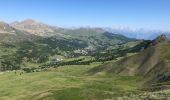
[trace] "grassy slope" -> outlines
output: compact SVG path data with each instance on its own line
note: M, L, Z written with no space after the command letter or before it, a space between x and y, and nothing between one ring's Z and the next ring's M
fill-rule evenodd
M99 48L104 48L110 46L117 45L115 44L125 43L131 41L133 41L133 39L128 38L121 35L110 33L105 31L101 29L93 28L79 28L81 29L69 30L64 33L64 34L69 36L74 39L78 39L84 41L89 45L87 46L93 47L93 49L96 48L94 49Z
M157 45L149 47L148 49L144 50L137 54L132 56L127 57L117 62L113 62L94 68L89 71L90 74L95 74L99 72L115 73L123 75L129 75L131 76L136 75L140 75L144 76L147 82L152 83L166 82L170 80L169 79L170 73L169 75L170 67L170 51L169 53L170 47L170 43L168 42L164 42Z
M115 96L124 95L124 93L127 93L133 91L137 91L134 89L138 88L139 84L137 86L137 84L141 79L140 77L126 76L110 75L106 75L103 73L93 76L85 75L86 71L96 66L100 65L100 63L96 63L89 66L81 65L83 66L66 66L60 67L56 69L49 69L49 70L45 72L25 73L21 75L20 76L18 71L16 75L14 72L7 72L1 73L0 78L0 99L12 100L24 100L22 99L29 100L41 99L48 100L46 99L55 100L87 100L98 99L96 100L105 99L109 99L115 97Z

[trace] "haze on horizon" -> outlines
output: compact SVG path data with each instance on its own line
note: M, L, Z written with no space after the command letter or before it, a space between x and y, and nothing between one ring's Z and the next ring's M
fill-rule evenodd
M108 27L119 26L127 26L133 28L143 28L161 30L166 31L170 31L170 19L169 21L170 15L169 11L170 9L170 1L168 0L113 0L60 0L48 0L44 1L40 0L3 0L0 4L0 11L1 13L0 20L8 22L19 21L27 19L34 19L48 24L55 25L65 26L69 27L74 26L76 27L83 26Z

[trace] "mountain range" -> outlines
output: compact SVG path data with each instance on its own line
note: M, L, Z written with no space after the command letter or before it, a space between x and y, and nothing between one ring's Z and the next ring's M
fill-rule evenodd
M52 26L36 21L30 19L19 22L14 22L10 24L9 24L2 22L0 24L0 33L4 35L8 35L13 36L13 38L17 36L18 37L22 36L20 35L26 35L24 36L23 37L23 40L30 39L29 40L34 38L34 37L38 38L43 38L54 37L62 39L75 39L80 40L86 42L89 47L95 49L95 48L99 48L103 46L114 45L114 44L123 43L133 39L128 38L123 36L123 35L116 34L108 32L101 28L83 28L71 29L63 28ZM12 41L12 38L9 38L7 37L2 40L11 41ZM22 40L22 39L15 39L18 40ZM26 36L26 39L24 39L25 38ZM29 36L31 37L28 37Z
M55 76L55 81L58 74L60 78L64 76L71 78L71 82L85 83L90 84L92 83L91 78L96 83L90 87L84 87L84 89L88 89L88 93L91 88L95 88L99 91L103 90L103 93L106 94L106 92L111 93L111 98L114 94L114 96L120 96L120 95L114 93L121 93L121 96L125 93L121 91L125 91L128 93L132 93L134 92L139 93L145 91L152 90L152 91L156 89L156 91L169 88L170 74L170 47L169 34L167 33L163 34L158 31L150 31L138 30L134 31L123 29L119 30L115 30L107 28L97 28L83 27L71 29L72 28L65 28L48 25L41 22L35 21L30 19L19 22L14 22L10 24L4 22L0 22L0 71L3 72L7 71L11 71L10 75L14 76L13 71L15 69L15 74L18 78L16 70L19 72L20 70L20 77L22 77L22 72L26 75L31 75L35 76L33 72L41 72L37 74L45 75L51 73L50 75ZM70 75L77 73L76 79L72 80L73 76L67 76L71 73ZM44 76L40 75L38 81ZM88 77L88 83L84 79ZM62 87L64 83L68 83L65 80L62 84ZM46 81L51 81L48 77ZM136 100L145 100L143 99L133 99ZM81 82L76 80L80 78ZM67 91L65 92L72 93L72 89L70 92ZM137 85L131 87L132 84ZM52 75L53 71L56 74ZM61 80L58 78L57 82ZM125 84L125 88L123 85L120 84ZM51 95L57 95L58 93ZM5 73L4 75L9 75ZM26 74L25 73L29 73L31 74Z
M97 31L95 32L99 33L97 32L102 33L106 32L111 33L122 35L123 35L129 38L140 39L151 40L162 34L166 34L168 38L170 37L170 33L165 31L154 30L142 29L133 29L126 27L106 28L108 27L102 28L93 28L87 27L73 28L65 28L54 26L53 26L36 21L31 19L29 19L22 21L18 22L18 21L10 23L11 24L4 23L6 22L0 22L2 28L6 24L6 27L12 27L13 29L1 29L0 33L4 33L13 34L14 32L13 28L14 29L15 29L29 33L35 35L45 37L55 36L68 37L68 34L67 35L64 33L68 33L74 31L77 31L78 34L80 30L85 31L85 29L89 31L90 30ZM4 31L7 30L9 31Z
M60 56L65 59L73 57L87 56L91 56L95 57L96 60L99 60L102 56L100 58L96 56L96 54L101 55L103 55L99 53L106 52L110 47L110 49L117 48L121 48L118 46L129 42L134 42L137 40L129 38L128 38L122 35L112 33L108 32L101 28L85 28L69 29L51 26L40 22L29 19L29 20L22 21L20 22L16 22L9 24L2 22L0 24L0 48L1 46L0 53L0 57L3 59L0 59L0 67L6 67L1 70L14 69L22 67L28 67L26 63L31 63L38 64L38 66L43 65L50 62L53 62L52 59L59 59ZM108 59L113 59L113 57L112 57ZM107 59L109 58L104 58Z
M19 22L15 22L11 24L3 23L5 22L0 22L0 34L1 50L0 57L5 59L1 59L1 65L7 67L16 65L20 66L20 63L22 66L25 62L38 63L45 63L49 61L49 59L57 56L70 57L77 57L85 55L93 57L96 59L93 61L105 61L115 59L116 57L120 57L124 56L128 53L132 53L137 52L138 54L123 59L115 63L110 63L107 65L103 65L94 69L95 72L104 70L108 72L114 72L119 74L132 75L140 75L147 76L152 74L150 73L156 73L157 70L163 66L162 72L156 74L149 80L161 81L163 76L165 76L166 71L169 67L169 55L168 51L169 44L168 39L166 35L161 35L153 40L139 40L125 37L125 36L118 34L111 33L101 28L85 28L69 29L51 26L46 24L29 19L24 21ZM3 53L5 49L7 53ZM156 78L160 75L160 79Z
M170 38L170 32L168 31L155 30L142 28L138 29L134 29L127 27L113 27L109 28L103 28L106 30L110 32L111 32L123 35L130 38L140 39L151 40L155 39L156 37L162 34L166 34L167 37Z

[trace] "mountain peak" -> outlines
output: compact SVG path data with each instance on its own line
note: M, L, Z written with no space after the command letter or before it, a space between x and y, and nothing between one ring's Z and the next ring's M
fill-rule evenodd
M42 23L36 21L32 19L27 19L22 21L19 23L26 25L36 25L37 23L37 25Z
M167 41L168 39L166 35L164 34L162 34L155 39L156 40L160 42L163 41Z
M37 22L35 20L31 19L27 19L23 21L27 22Z
M166 39L167 39L166 35L165 34L161 34L161 35L157 37L157 38L165 40Z
M46 34L46 33L50 33L54 32L54 29L52 27L37 21L31 19L27 19L25 20L20 22L16 22L11 24L14 28L24 31L29 32L29 33L42 36Z
M165 34L161 34L161 35L157 37L157 38L152 41L152 45L153 43L154 45L162 42L168 41L168 39L166 35Z

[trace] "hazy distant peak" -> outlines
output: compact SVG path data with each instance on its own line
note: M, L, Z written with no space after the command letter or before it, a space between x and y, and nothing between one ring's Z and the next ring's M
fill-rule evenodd
M32 34L43 36L47 34L48 33L53 33L55 31L54 28L46 24L44 24L40 22L30 19L25 20L20 22L16 22L11 24L14 28L28 32Z
M34 20L32 19L27 19L25 20L24 20L20 22L16 23L16 24L29 25L46 25L42 23Z
M89 31L97 32L98 33L103 33L107 31L102 28L96 27L79 27L81 28L77 28L76 30ZM73 30L74 30L74 29L73 28Z
M140 29L136 28L134 28L119 26L121 27L117 27L107 28L109 27L103 28L106 30L110 32L120 34L130 38L142 39L151 40L155 39L156 37L161 35L162 33L166 34L166 35L169 39L170 35L170 32L167 31L155 30L144 28L138 28Z
M38 22L32 19L27 19L22 21L23 22L33 23Z

